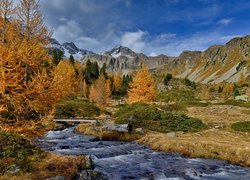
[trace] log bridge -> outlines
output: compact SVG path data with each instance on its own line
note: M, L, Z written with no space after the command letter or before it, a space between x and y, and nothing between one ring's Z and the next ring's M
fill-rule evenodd
M87 123L91 123L95 124L100 122L98 120L88 119L53 119L54 122L69 122L76 123L74 122L79 123L77 122L81 123L82 122Z

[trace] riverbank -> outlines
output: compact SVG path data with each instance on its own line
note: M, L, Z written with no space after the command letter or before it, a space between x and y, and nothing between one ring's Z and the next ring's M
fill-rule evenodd
M78 132L100 137L105 140L120 140L124 141L137 140L137 142L148 146L154 150L166 152L175 152L190 157L198 157L209 158L225 160L231 163L246 166L250 166L250 133L246 132L236 132L231 129L231 125L234 123L244 121L250 119L250 114L243 112L247 112L248 108L226 105L213 105L205 107L189 107L186 113L192 117L201 119L208 127L209 129L194 133L174 132L168 134L152 131L147 131L143 133L137 133L133 130L131 134L106 131L101 132L94 127L89 127L85 124L81 124L76 128ZM104 120L102 124L106 124Z
M250 133L246 132L237 132L232 130L231 125L234 123L249 120L250 118L249 113L244 112L248 112L248 108L241 107L229 105L213 105L205 107L189 107L187 113L190 117L198 118L208 125L209 129L207 130L196 133L191 133L179 134L174 137L170 137L166 134L162 133L151 132L147 134L142 138L138 140L138 143L144 144L149 146L155 150L167 152L177 152L190 157L199 157L219 159L225 160L231 163L246 166L250 166Z
M250 166L250 147L249 149L250 135L241 134L219 130L213 129L197 133L181 134L175 137L171 137L166 134L162 133L150 132L146 134L142 139L137 140L138 143L146 145L153 149L158 151L169 152L176 152L181 154L185 156L197 158L197 157L218 159L225 160L231 163L246 166Z
M89 179L101 176L99 172L94 171L94 164L89 156L69 156L61 155L54 153L50 152L46 152L41 149L37 147L37 138L39 138L46 135L48 131L54 129L59 129L58 125L57 125L52 122L50 126L44 127L41 121L39 123L31 122L24 122L20 123L16 122L14 123L1 121L0 125L0 180L17 179L48 179L52 180L65 179Z

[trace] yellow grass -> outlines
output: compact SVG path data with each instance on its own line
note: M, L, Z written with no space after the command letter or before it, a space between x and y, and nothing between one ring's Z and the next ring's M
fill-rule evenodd
M151 132L146 135L137 142L143 144L150 146L152 149L161 151L170 152L177 152L191 157L195 157L214 158L226 160L232 163L248 166L250 166L250 133L234 132L231 128L231 123L242 121L250 118L250 114L245 114L241 112L249 109L240 107L233 106L226 106L212 105L214 106L202 107L189 107L187 115L201 119L204 122L211 128L203 132L195 133L189 133L178 136L174 138L169 137L165 134L161 133Z

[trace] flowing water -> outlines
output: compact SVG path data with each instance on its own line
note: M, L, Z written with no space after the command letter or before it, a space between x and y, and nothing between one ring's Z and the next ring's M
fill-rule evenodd
M230 164L224 161L212 159L190 158L186 158L178 154L157 152L152 150L146 146L137 144L133 142L107 141L96 141L96 138L92 136L82 135L74 133L74 126L60 131L49 131L46 137L39 139L39 146L48 151L54 152L66 155L90 155L94 162L97 170L105 174L108 178L113 180L128 179L154 179L158 180L171 179L216 179L227 180L231 179L240 180L250 180L250 168L247 168Z

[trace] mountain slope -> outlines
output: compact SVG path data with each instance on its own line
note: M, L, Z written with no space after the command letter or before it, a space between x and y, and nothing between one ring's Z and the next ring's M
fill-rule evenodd
M123 74L128 74L139 68L140 64L143 62L147 64L150 69L159 74L163 74L170 73L179 78L187 78L195 82L208 83L219 83L224 81L233 82L237 82L241 75L245 77L250 76L250 35L247 36L233 39L224 45L218 45L212 46L203 52L199 51L185 51L180 54L180 56L175 58L164 55L160 55L155 57L151 57L141 53L137 53L126 47L120 46L116 46L112 49L101 54L98 54L91 51L80 49L73 43L65 43L61 45L59 42L54 39L51 40L50 48L59 49L64 52L65 57L69 57L71 54L78 60L84 63L89 59L92 61L97 62L101 67L105 62L109 71L114 72L120 71Z
M241 38L235 38L231 40L223 46L221 45L212 46L203 52L197 51L187 51L183 52L180 56L169 61L161 68L157 70L156 69L157 73L172 73L176 77L183 78L187 78L191 80L196 82L207 83L219 83L224 81L231 82L237 82L241 75L242 76L247 77L250 73L250 36L246 36Z

